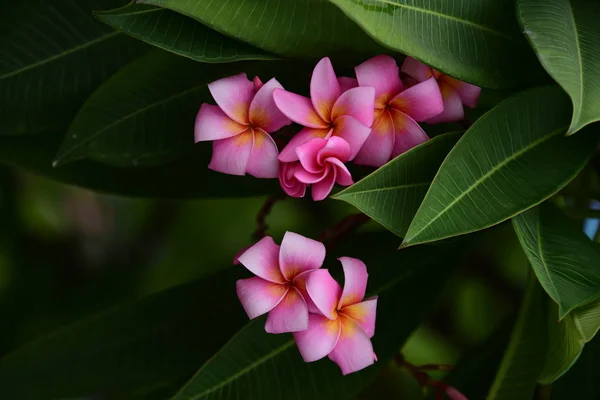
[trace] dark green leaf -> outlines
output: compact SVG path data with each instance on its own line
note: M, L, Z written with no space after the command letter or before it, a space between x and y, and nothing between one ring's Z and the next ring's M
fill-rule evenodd
M163 49L198 61L212 63L222 63L243 60L261 60L276 59L277 57L258 49L225 36L190 18L176 12L166 9L137 3L133 1L124 7L108 11L94 13L98 19L131 36Z
M600 337L597 337L587 345L580 358L567 373L553 384L552 389L552 400L597 400L600 396L600 381L598 373L600 370Z
M574 111L568 133L573 134L590 123L600 120L600 56L600 5L597 1L581 0L519 0L517 4L519 17L525 33L546 71L556 80L572 99Z
M533 208L513 218L513 225L518 237L538 279L548 294L559 305L559 314L560 320L577 307L587 304L591 301L600 297L600 255L592 241L559 210L549 204L544 203L538 207Z
M581 339L587 342L591 341L600 328L600 298L584 306L578 308L573 311L572 314L574 322L580 334Z
M94 0L82 2L75 0L59 0L61 1L18 2L0 15L0 25L2 29L0 37L0 107L0 135L45 132L65 129L81 104L97 86L121 66L135 58L147 49L146 45L111 29L93 18L92 10L115 7L123 2L119 0Z
M354 206L367 215L378 222L398 236L404 235L441 163L460 137L461 132L453 132L438 136L427 142L401 155L350 187L337 194L334 198L345 201Z
M509 0L472 0L432 2L428 0L331 0L350 17L358 23L376 40L391 48L416 58L434 67L460 79L485 87L506 87L531 83L531 79L537 69L537 64L525 41L519 33L517 25L514 21L514 13L513 2Z
M564 137L570 114L569 99L559 87L540 87L520 93L501 103L474 123L444 160L408 230L403 245L408 246L438 240L487 228L510 218L550 197L567 184L583 167L594 152L598 136L596 132L570 137Z

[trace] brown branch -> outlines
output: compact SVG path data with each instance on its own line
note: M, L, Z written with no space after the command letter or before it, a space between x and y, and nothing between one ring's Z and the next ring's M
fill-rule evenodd
M330 249L334 248L337 244L361 226L368 222L370 219L366 214L354 214L346 217L336 224L325 229L319 236L317 240L325 243L327 248Z
M288 197L283 194L269 197L265 202L259 211L257 215L256 222L257 227L255 231L252 235L252 240L257 241L261 239L266 236L266 232L268 228L266 221L266 219L274 206L278 201L284 200Z

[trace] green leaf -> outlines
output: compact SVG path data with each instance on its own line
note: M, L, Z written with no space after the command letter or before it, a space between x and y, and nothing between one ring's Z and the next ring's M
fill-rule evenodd
M326 358L314 363L306 363L302 361L291 335L269 335L264 332L264 319L251 322L214 356L175 397L174 400L227 399L231 398L285 400L291 398L313 400L325 399L329 400L354 398L376 375L377 371L391 359L425 314L449 275L448 252L451 246L444 247L436 246L439 251L433 252L428 248L412 249L421 251L395 251L395 236L366 235L347 244L347 250L337 250L335 256L346 255L362 258L369 268L369 293L379 294L376 333L373 339L374 348L379 360L375 365L357 373L343 377L336 365ZM445 256L443 263L439 261Z
M541 288L534 277L530 276L528 285L517 320L512 332L510 341L493 384L487 396L487 400L531 400L537 385L536 381L544 365L546 346L546 330L545 324L546 318L544 298Z
M518 14L526 36L530 42L544 68L569 95L573 103L574 111L568 133L573 134L588 124L600 120L600 56L600 3L586 0L518 0Z
M428 0L331 0L374 38L386 46L416 58L450 75L481 86L496 88L530 84L537 67L537 63L525 41L522 37L514 20L513 2L509 0L478 0L444 1L433 2Z
M326 56L342 61L353 62L362 61L366 57L382 53L387 51L375 42L328 0L257 0L249 1L243 0L205 1L201 2L174 0L144 0L145 3L167 8L196 19L219 32L272 53L291 58L316 59Z
M3 28L0 37L0 53L2 57L0 64L0 135L39 133L65 129L81 104L99 84L120 67L146 51L148 47L142 43L112 30L93 18L92 9L111 8L123 3L119 0L94 0L82 2L75 0L15 2L6 12L0 13L0 24Z
M402 246L408 246L438 240L479 230L498 224L543 201L557 192L576 176L594 152L599 135L592 133L570 137L564 136L570 114L569 100L559 87L537 87L518 94L501 103L476 121L451 151L443 162L409 228Z
M131 36L163 49L201 62L214 63L223 63L244 60L272 60L278 58L266 52L225 36L190 18L176 12L166 9L137 3L133 1L122 8L101 12L96 12L95 15L98 19Z
M199 281L170 289L127 305L121 306L90 319L65 328L31 343L0 359L0 397L8 399L26 398L37 399L78 397L104 395L104 397L144 387L162 387L177 379L189 377L199 364L210 357L242 324L245 319L234 292L231 288L237 275L230 270Z
M600 396L600 379L598 379L598 371L600 371L600 337L597 337L587 345L581 356L571 369L562 377L552 385L552 400L597 400Z
M548 301L549 311L547 315L547 330L548 342L544 367L541 372L537 382L544 384L550 384L567 372L579 357L583 349L584 343L575 324L571 315L566 316L561 322L556 320L557 307L555 303Z
M441 163L459 138L462 132L453 132L438 136L427 142L401 155L350 187L335 195L335 199L342 200L354 206L398 236L404 235Z
M250 177L240 177L218 173L207 168L210 159L211 145L195 146L188 156L177 161L156 167L134 168L119 168L105 165L92 161L84 160L57 168L52 168L52 162L64 134L43 135L0 137L0 163L8 164L56 181L101 192L126 196L170 198L223 197L237 197L281 193L277 180L261 179Z
M600 328L600 298L584 306L575 309L571 314L575 325L580 333L581 339L587 342L591 341Z
M513 225L518 237L538 279L547 293L559 305L559 314L560 320L577 307L587 304L591 301L600 297L600 254L592 241L559 210L549 204L544 203L538 207L533 208L513 218Z

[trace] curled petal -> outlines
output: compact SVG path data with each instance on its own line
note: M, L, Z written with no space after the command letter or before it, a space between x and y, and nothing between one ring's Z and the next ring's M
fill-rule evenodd
M342 326L340 335L337 343L335 347L329 355L329 358L339 366L343 375L346 375L361 370L374 363L376 359L370 339L357 322L350 318L342 316L340 316Z
M306 190L307 185L299 181L294 175L295 170L299 164L298 162L293 162L291 163L280 163L279 174L279 179L280 185L286 194L290 195L288 196L299 198L304 197Z
M312 197L314 201L320 201L325 199L329 194L333 188L337 178L337 173L336 169L330 166L326 166L326 169L321 180L313 184L312 189Z
M362 147L354 160L355 164L379 167L390 161L394 144L394 126L392 116L388 111L382 110L377 110L375 118L370 135Z
M344 307L340 312L349 317L353 318L363 329L369 338L373 337L375 332L376 310L378 297L372 297L364 301Z
M350 146L350 154L349 161L352 161L369 136L371 129L354 118L350 116L342 116L336 119L332 135L340 137L346 141Z
M348 186L354 183L350 172L344 164L344 163L337 159L333 158L330 158L325 161L332 164L335 166L336 174L335 173L336 179L336 183L343 186Z
M304 299L306 303L309 313L320 313L320 312L310 297L307 291L306 286L307 281L310 274L315 270L309 270L297 275L293 282L294 287L298 290Z
M322 149L326 148L329 142L332 138L328 140L320 138L314 138L297 147L296 152L302 167L308 172L312 174L318 174L322 172L323 168L322 160L318 157Z
M405 90L393 98L390 103L391 107L406 114L416 121L424 121L433 117L441 113L444 109L442 96L437 81L432 77Z
M464 118L464 111L461 99L457 91L449 84L443 80L439 82L440 91L443 99L444 111L433 118L427 120L427 123L433 124L440 123L444 123L460 121Z
M301 182L308 184L314 184L321 181L325 179L330 169L328 166L323 166L322 170L317 173L312 173L306 170L300 165L295 171L295 177Z
M350 257L341 257L337 259L341 262L343 268L345 280L343 291L338 306L338 308L357 303L363 300L365 293L367 284L368 276L366 265L361 260Z
M241 124L247 125L249 121L248 113L250 105L255 93L253 81L248 80L246 73L240 73L240 74L218 80L208 84L209 91L221 109L233 120Z
M279 256L279 263L282 274L287 280L291 281L298 275L306 271L317 269L321 267L325 258L325 247L322 243L289 231L286 232L282 241Z
M433 70L428 66L411 57L406 57L401 67L401 71L405 73L420 82L424 81L428 79L433 76Z
M325 141L324 145L319 150L316 156L318 164L323 165L325 164L325 159L332 157L338 159L342 162L345 162L349 160L351 152L350 146L347 141L340 137L334 136Z
M278 109L291 120L306 127L317 128L327 128L328 124L318 115L313 106L310 99L284 90L285 89L275 89L273 92L273 99Z
M258 178L276 178L278 175L278 170L279 166L277 145L268 133L260 129L255 129L253 146L249 161L247 165L247 173Z
M443 80L453 87L459 95L461 99L462 103L468 107L472 108L476 107L481 91L480 87L458 80L449 76L444 76Z
M419 125L419 124L402 112L391 109L390 113L393 119L395 132L394 145L392 156L394 158L429 139L427 135Z
M297 148L310 140L314 138L326 138L329 134L331 130L329 129L324 129L304 128L294 136L286 146L281 152L279 156L279 160L283 162L291 162L299 160L296 150Z
M263 238L243 252L237 259L240 263L257 276L274 283L285 283L285 280L279 268L279 257L280 247L274 242L273 238L268 236Z
M287 286L266 281L258 277L243 279L236 281L236 289L238 297L245 311L251 320L270 311L277 306L286 294L288 290Z
M338 98L333 107L331 114L332 120L334 121L341 116L346 115L353 117L363 124L369 127L372 125L373 119L375 96L375 89L371 87L356 87L345 92Z
M247 126L237 123L226 115L218 106L207 104L202 104L195 121L195 142L224 139L235 136L246 130Z
M337 343L340 332L341 325L339 319L334 320L330 320L321 315L313 314L309 315L308 329L304 331L294 333L294 337L300 353L305 362L312 362L325 357L331 352Z
M357 78L360 86L373 87L375 90L375 107L383 108L392 97L402 90L403 86L399 76L399 68L394 58L386 55L379 55L364 62L355 68Z
M340 86L329 57L325 57L318 62L313 71L310 87L311 100L315 110L324 121L331 121L330 115L334 104L340 95L341 91Z
M227 139L217 140L213 142L213 152L211 160L208 167L212 170L228 174L237 175L245 175L253 146L254 138L254 133L249 129L248 131Z
M340 92L342 93L350 89L358 86L358 82L357 79L348 77L338 77L338 82L340 86Z
M253 83L255 92L256 92L263 86L263 82L261 80L258 76L255 76L253 80Z
M265 327L266 332L276 334L288 332L296 332L308 329L308 312L306 304L300 293L295 288L290 288L282 300L269 312Z
M339 284L332 278L328 270L320 269L311 273L306 284L306 289L310 297L322 315L332 320L337 319L337 313L336 311L341 291Z
M249 112L249 121L255 126L262 129L267 132L274 132L280 129L284 126L291 124L291 120L284 115L276 106L273 97L273 91L278 88L283 89L280 83L274 78L270 80L260 88L251 102Z

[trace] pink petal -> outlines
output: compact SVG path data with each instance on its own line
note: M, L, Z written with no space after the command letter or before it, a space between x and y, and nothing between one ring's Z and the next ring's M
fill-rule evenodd
M428 123L432 124L454 122L462 120L464 117L464 111L461 98L456 90L449 84L443 81L439 81L439 86L443 99L444 111L440 114L426 121Z
M357 303L363 300L365 293L367 284L368 276L366 265L361 260L350 257L341 257L337 259L341 262L343 268L345 281L343 290L338 307L341 308L348 305Z
M310 92L312 104L319 115L324 121L331 121L330 115L334 104L341 93L340 85L335 74L333 67L329 58L325 57L318 62L313 71L310 86Z
M446 394L450 400L468 400L468 398L456 389L452 387L447 387L445 390Z
M306 289L310 297L322 315L332 320L337 319L337 311L336 311L341 291L339 284L332 278L328 270L320 269L311 273L306 284Z
M381 110L377 110L375 118L370 135L362 147L354 160L354 164L380 167L389 161L391 157L394 143L394 126L391 114L387 111Z
M313 106L310 99L284 90L285 89L275 89L273 92L273 99L278 109L291 120L303 126L314 128L328 128L328 123L326 122L318 115Z
M253 80L253 83L255 92L259 92L257 91L263 86L263 82L261 80L258 76L255 76Z
M433 70L428 66L411 57L406 57L401 67L401 71L405 73L420 82L424 81L428 79L433 76Z
M329 194L333 188L336 181L337 171L332 166L327 166L324 174L322 179L314 183L312 187L312 197L314 201L320 201L325 199Z
M303 168L309 173L318 174L323 170L323 166L318 158L320 151L328 146L328 140L320 138L314 138L301 145L296 148L296 153Z
M392 156L393 158L430 139L427 135L419 125L419 124L402 112L390 109L390 113L393 119L395 132L394 145Z
M304 197L306 190L306 185L298 180L294 175L295 170L299 164L298 162L294 162L290 163L280 163L279 175L279 179L280 185L286 194L290 196L299 198Z
M375 106L382 109L392 97L402 90L403 86L399 76L399 68L394 58L386 55L379 55L364 62L355 68L357 78L360 86L375 87Z
M197 115L195 123L195 142L224 139L235 136L247 129L247 126L239 124L227 116L218 106L207 104L206 103L201 105L201 107Z
M249 129L248 131L227 139L217 140L213 142L213 152L211 160L208 167L212 170L228 174L237 175L245 175L253 145L254 139L254 133Z
M373 337L375 332L376 310L378 297L372 297L364 301L344 307L340 312L349 317L353 318L363 329L369 338Z
M345 140L350 146L351 151L349 161L350 161L354 158L369 136L371 129L352 117L348 116L342 116L336 119L334 128L332 134Z
M299 181L306 184L314 184L321 181L325 179L330 171L330 168L327 166L323 166L321 171L317 173L312 173L306 170L301 166L297 167L294 173L295 178Z
M307 281L310 274L316 270L309 270L297 275L293 282L294 287L299 291L306 303L309 313L320 313L320 312L310 297L307 291L306 286Z
M339 159L330 158L326 160L327 162L335 165L336 175L335 173L336 179L336 183L342 186L348 186L354 183L350 172L344 164Z
M408 115L416 121L424 121L437 115L443 112L444 108L442 96L437 81L432 77L407 89L400 93L391 100L390 106Z
M279 160L283 162L291 162L296 161L299 159L296 152L296 148L314 138L324 138L329 135L330 129L324 129L304 128L294 136L286 146L281 152L279 156Z
M250 105L255 93L253 81L248 80L246 73L240 73L240 74L218 80L208 84L208 87L213 97L221 109L233 120L241 124L247 125L249 121L248 112Z
M274 132L280 129L284 126L291 124L291 120L284 115L276 106L273 97L273 92L276 88L283 89L280 83L274 78L273 78L261 87L256 94L250 105L249 114L250 123L257 127L262 129L269 133Z
M463 104L471 108L476 107L481 91L480 87L458 80L449 76L444 76L443 80L453 87L458 93L460 97Z
M340 89L341 93L342 93L350 89L358 86L358 82L357 79L348 77L339 77L338 80L339 86L340 84Z
M342 326L340 335L337 343L335 347L329 355L329 358L339 366L343 375L346 375L361 370L375 362L375 357L372 345L370 339L357 322L350 318L340 315L341 322Z
M281 273L279 266L279 257L280 247L274 242L273 238L268 236L263 238L249 248L237 258L240 263L257 276L274 283L285 283L285 279Z
M369 127L372 125L373 120L375 96L375 89L371 87L357 87L348 90L341 95L334 104L331 114L332 120L334 121L341 116L346 115L353 117L363 124Z
M254 142L247 168L247 173L258 178L274 178L278 177L278 171L279 165L277 145L268 133L267 133L261 129L254 129Z
M265 326L265 332L276 334L288 332L296 332L308 329L308 312L306 304L300 293L295 288L290 288L282 300L269 313Z
M341 325L339 319L334 320L330 320L321 315L313 314L309 315L308 329L304 331L294 333L293 335L301 355L305 362L313 362L327 356L333 349L337 343L340 332Z
M243 279L236 281L236 289L238 297L245 311L250 319L253 319L272 310L283 298L286 294L288 290L287 286L266 281L258 277Z
M340 137L334 136L325 141L324 146L322 146L316 154L316 158L319 165L324 165L326 159L332 157L338 159L343 162L345 162L349 160L351 152L350 146L347 141Z
M321 267L325 258L325 246L320 242L313 240L292 232L286 232L282 241L279 256L279 263L282 274L286 279L291 281L298 275L305 271L317 269Z

